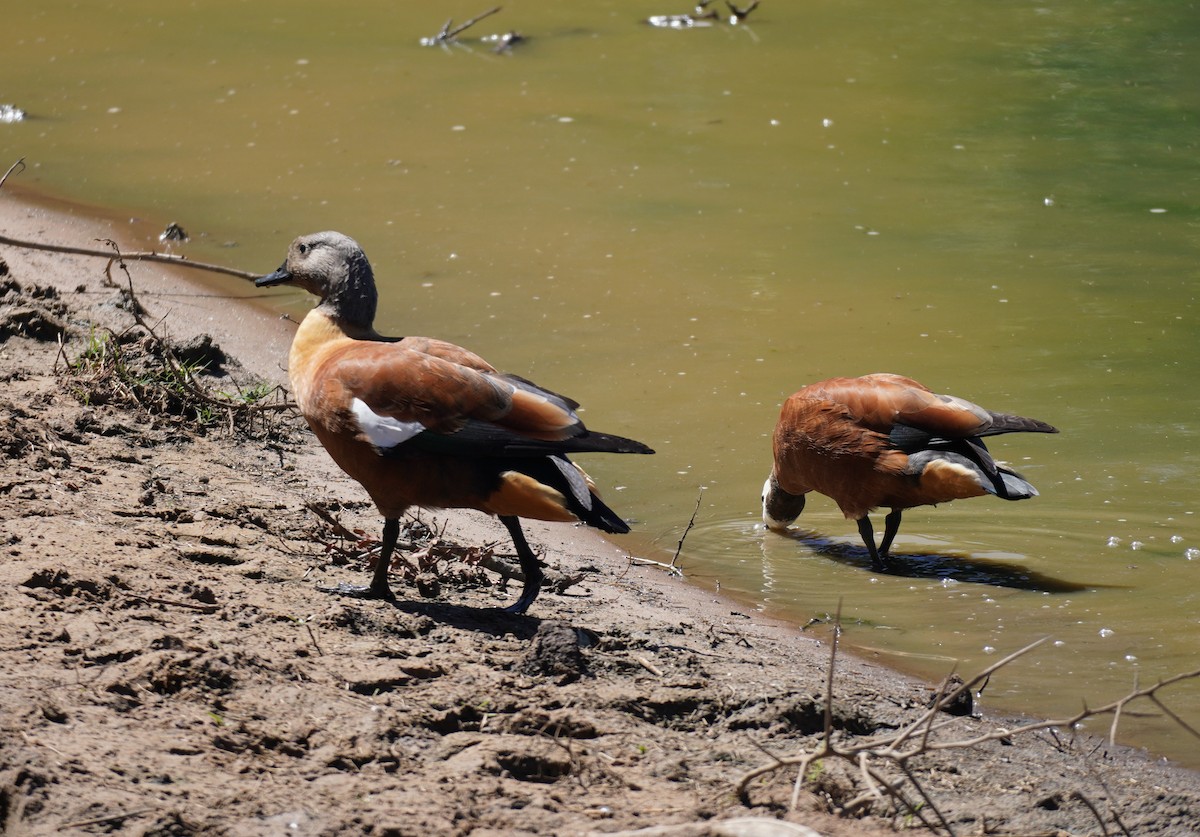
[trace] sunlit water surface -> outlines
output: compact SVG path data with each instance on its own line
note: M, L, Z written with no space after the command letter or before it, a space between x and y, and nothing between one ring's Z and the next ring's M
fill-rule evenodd
M26 157L24 185L189 230L189 256L268 272L296 234L334 227L360 239L376 266L384 299L379 326L390 333L427 333L467 344L497 364L582 400L591 426L651 442L658 456L585 459L610 501L637 523L625 546L669 562L700 498L679 559L688 577L803 625L841 608L848 642L929 677L976 670L1045 635L1054 639L991 680L988 705L1060 716L1117 698L1135 685L1200 666L1200 559L1196 293L1200 174L1200 14L1193 3L1153 2L972 4L766 1L745 23L669 32L639 22L650 15L688 12L669 0L545 3L515 0L463 36L518 30L528 38L508 55L470 38L455 47L421 47L419 39L488 5L226 1L171 3L41 0L8 10L0 99L28 112L27 120L0 125L0 163ZM852 524L826 499L812 499L794 539L763 533L757 495L769 468L769 435L783 397L813 379L875 371L902 371L940 390L1055 423L1061 436L1003 436L991 446L1039 487L1043 496L1018 504L985 498L906 513L892 572L872 572ZM1166 719L1124 721L1124 739L1200 767L1199 747ZM1200 681L1164 693L1169 707L1200 727ZM309 302L286 292L267 301L298 314Z

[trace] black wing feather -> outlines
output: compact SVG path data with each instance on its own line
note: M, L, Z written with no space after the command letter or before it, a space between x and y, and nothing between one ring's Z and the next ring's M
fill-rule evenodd
M586 431L577 436L561 440L543 440L535 439L487 421L468 420L462 428L450 433L425 430L402 444L388 450L387 455L401 455L423 453L472 457L525 457L541 454L596 452L650 454L653 450L637 441L609 434Z

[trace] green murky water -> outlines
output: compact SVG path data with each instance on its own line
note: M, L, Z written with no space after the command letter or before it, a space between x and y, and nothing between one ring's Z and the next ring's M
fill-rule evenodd
M335 227L358 238L376 264L385 298L381 329L446 337L584 402L592 426L645 439L659 449L657 458L590 458L586 463L615 505L639 522L630 546L668 561L704 488L681 560L690 577L802 623L842 606L848 641L925 675L975 670L1043 635L1054 640L991 681L989 704L1056 715L1115 699L1133 686L1200 665L1200 470L1196 251L1200 238L1200 7L1182 2L951 3L765 2L744 25L665 31L638 22L650 15L689 11L666 0L558 4L515 1L467 34L519 31L529 39L507 55L474 41L443 49L418 45L450 16L463 21L487 5L287 2L41 2L8 11L0 99L29 111L29 120L0 126L0 163L26 156L24 184L190 230L189 255L264 271L275 268L294 234ZM801 385L827 376L902 371L940 390L1058 424L1059 437L1003 437L991 447L1039 486L1043 496L1017 505L984 498L906 514L898 574L871 573L852 524L818 498L799 521L812 534L791 540L762 532L757 505L779 402ZM1200 767L1199 748L1164 719L1123 723L1126 739ZM1200 681L1167 692L1171 708L1200 726ZM283 295L277 304L299 311L306 301Z

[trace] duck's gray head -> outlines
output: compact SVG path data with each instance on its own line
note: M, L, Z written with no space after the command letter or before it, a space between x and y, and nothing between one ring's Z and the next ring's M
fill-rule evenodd
M278 270L256 280L256 286L263 287L288 283L293 284L317 296L321 306L332 316L350 325L368 329L372 326L377 306L377 296L372 269L361 247L352 238L337 232L328 231L298 237L290 245L287 258Z

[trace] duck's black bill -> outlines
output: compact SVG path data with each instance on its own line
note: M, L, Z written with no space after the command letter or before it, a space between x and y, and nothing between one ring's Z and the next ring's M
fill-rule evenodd
M255 286L260 287L271 286L288 282L293 278L287 270L286 263L275 271L259 278L255 280Z

